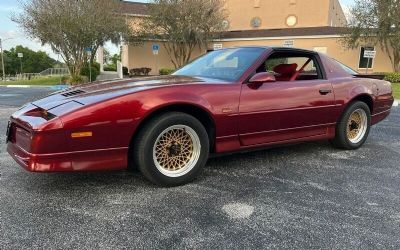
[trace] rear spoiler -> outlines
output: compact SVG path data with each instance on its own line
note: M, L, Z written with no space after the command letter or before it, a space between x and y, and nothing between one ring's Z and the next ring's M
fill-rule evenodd
M352 76L355 76L357 78L366 78L380 80L384 80L385 76L386 75L378 74L355 74Z

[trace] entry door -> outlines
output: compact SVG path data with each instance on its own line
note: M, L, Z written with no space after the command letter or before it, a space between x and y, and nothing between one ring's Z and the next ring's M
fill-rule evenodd
M242 146L265 144L326 134L328 125L335 123L335 118L332 114L334 110L334 95L332 85L328 80L302 80L298 81L280 81L258 85L252 84L243 84L242 89L239 109L240 113L239 120L239 133Z

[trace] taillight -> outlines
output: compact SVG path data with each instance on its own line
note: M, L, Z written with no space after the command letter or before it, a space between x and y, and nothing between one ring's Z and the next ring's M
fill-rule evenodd
M14 138L14 134L15 134L14 130L14 126L12 122L9 121L7 126L6 137L6 143L10 141L11 142L13 142Z

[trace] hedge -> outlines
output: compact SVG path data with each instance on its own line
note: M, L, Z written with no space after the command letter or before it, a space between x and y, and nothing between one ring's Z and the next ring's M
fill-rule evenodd
M129 75L132 76L142 76L140 75L148 76L152 69L151 68L143 67L141 68L134 68L129 70Z
M393 72L391 73L387 73L385 76L385 80L393 83L400 83L400 72Z
M165 68L163 68L159 70L159 74L162 75L170 75L176 70Z

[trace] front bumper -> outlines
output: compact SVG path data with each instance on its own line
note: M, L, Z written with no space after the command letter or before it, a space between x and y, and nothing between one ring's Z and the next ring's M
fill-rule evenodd
M70 150L66 141L66 132L63 127L60 119L54 118L49 122L35 113L32 115L32 110L38 109L30 104L15 113L10 119L6 135L7 151L15 161L25 169L31 172L55 172L88 171L111 170L123 169L127 167L128 148L113 148L79 151Z
M14 143L8 141L7 146L7 151L16 162L29 172L62 172L85 171L119 170L127 168L128 148L120 148L72 152L68 152L49 154L34 154L27 152Z

